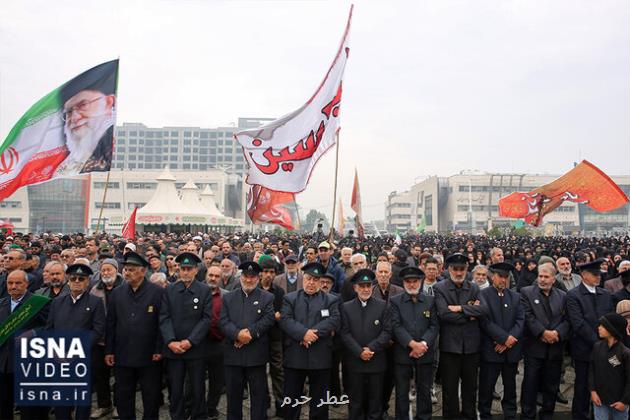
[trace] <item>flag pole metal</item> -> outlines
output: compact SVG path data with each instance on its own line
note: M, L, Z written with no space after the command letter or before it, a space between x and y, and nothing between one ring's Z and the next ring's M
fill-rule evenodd
M100 226L105 202L110 178L111 171L108 171L106 179L104 191L101 206L97 223L97 226L95 232L96 233L100 230Z
M331 226L329 234L329 241L332 241L334 238L336 205L337 197L338 172L339 154L339 131L337 131L336 136L336 152L335 165L334 188L333 200L332 219Z

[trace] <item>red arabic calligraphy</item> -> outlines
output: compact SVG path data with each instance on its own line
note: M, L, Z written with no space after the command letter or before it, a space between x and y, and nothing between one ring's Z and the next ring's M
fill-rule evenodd
M294 164L291 161L299 161L311 158L317 150L320 144L326 129L325 121L329 120L332 116L337 118L339 114L342 91L342 83L340 83L335 96L331 101L322 108L321 113L325 116L325 120L320 121L317 131L311 130L305 141L299 141L292 152L289 145L275 153L272 147L267 148L263 153L263 157L267 160L268 164L261 164L255 161L252 151L249 153L251 160L262 173L269 175L275 174L280 168L285 172L292 172ZM258 146L262 144L261 139L255 138L252 142L253 145Z
M12 170L19 161L19 154L14 147L9 147L0 157L0 175L5 175L12 171Z

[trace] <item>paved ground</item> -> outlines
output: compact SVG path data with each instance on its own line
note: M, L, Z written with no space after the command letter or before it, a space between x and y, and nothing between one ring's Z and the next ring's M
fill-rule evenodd
M565 381L561 386L561 390L565 396L570 400L568 405L557 403L554 419L563 420L570 420L570 407L573 390L574 374L573 369L568 367L565 376ZM346 406L330 407L330 419L348 419ZM435 418L439 419L441 415L441 394L439 386L437 389L438 404L435 404L433 414ZM220 419L226 419L226 406L225 395L223 395L219 405ZM501 418L500 414L501 410L500 401L496 400L493 403L493 414L496 414L497 419ZM160 418L165 420L170 418L167 404L161 408ZM522 378L523 368L521 363L517 380L518 397L520 398L520 385ZM249 400L243 400L243 410L246 419L249 419ZM394 401L392 397L389 414L393 420L394 412ZM277 419L274 415L276 411L272 409L268 411L269 419ZM303 408L302 413L302 419L308 419L308 414ZM497 386L497 392L502 393L501 380ZM137 402L137 406L141 407L141 401L138 394ZM138 418L141 418L141 411L139 408Z

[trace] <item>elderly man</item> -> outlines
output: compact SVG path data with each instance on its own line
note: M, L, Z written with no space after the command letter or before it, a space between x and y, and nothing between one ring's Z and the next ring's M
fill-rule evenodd
M97 397L97 406L92 411L90 418L99 418L109 413L112 409L110 382L111 368L105 364L105 338L93 347L92 359L93 387L96 391ZM103 302L106 315L107 311L111 292L123 282L122 278L118 273L118 262L112 258L103 259L98 275L96 277L96 283L90 290L90 294L99 297Z
M572 418L576 420L587 420L590 416L590 396L588 382L589 363L593 345L598 341L597 329L600 317L614 310L611 296L609 292L599 286L601 278L600 268L603 260L599 259L579 266L582 283L567 293L567 310L572 330L570 346L575 372L574 396L572 406Z
M303 393L304 384L307 377L309 381L309 392L311 399L309 407L309 418L328 420L328 406L319 404L329 386L332 357L333 335L340 328L339 299L329 293L323 293L320 289L319 279L327 269L320 263L311 263L303 267L304 276L303 289L285 295L281 313L280 326L285 334L284 349L284 370L285 376L284 395L294 401L299 400ZM284 418L288 420L296 420L300 418L300 408L284 405Z
M167 360L168 377L170 388L170 416L177 419L185 418L184 409L184 384L187 376L190 382L192 401L190 416L194 419L202 419L207 417L207 408L204 401L205 393L205 357L208 345L208 333L211 321L211 296L210 289L206 284L195 280L200 259L196 254L185 252L177 257L176 261L180 267L179 281L170 285L163 295L160 311L160 328L164 342L167 346L164 356Z
M115 120L115 93L117 81L117 74L118 60L102 64L75 78L62 87L59 97L63 105L62 118L64 122L64 133L67 147L69 154L56 171L60 174L71 175L94 171L106 171L110 170L113 148L113 131Z
M456 253L445 259L448 268L449 278L438 283L434 288L437 309L440 320L440 370L443 384L442 388L443 412L444 418L458 418L473 419L477 418L476 407L477 381L479 362L480 340L480 334L479 320L485 317L488 309L479 300L479 287L474 283L466 279L468 260L464 254ZM462 406L460 412L459 393L460 381Z
M542 406L538 414L541 420L551 420L554 414L557 390L560 383L564 346L569 337L570 327L566 313L566 293L559 288L553 286L556 280L556 269L547 263L539 267L537 280L533 285L522 288L520 292L525 318L525 325L523 341L524 367L524 375L522 384L521 399L522 418L532 420L536 419L537 399L537 394L542 392Z
M26 260L26 253L21 249L11 249L4 257L4 262L5 272L2 274L0 274L0 299L8 296L7 289L6 280L11 272L17 270L22 270L23 267Z
M414 380L416 388L416 419L430 419L432 411L431 390L433 382L433 367L436 354L439 325L435 303L433 296L423 294L421 282L424 278L424 274L421 269L414 267L408 267L401 270L399 274L403 283L405 293L390 298L391 311L392 333L395 339L394 352L396 387L396 419L403 419L409 417L409 394L410 380Z
M342 322L340 336L345 347L344 362L348 372L349 406L349 419L363 419L380 420L382 415L383 378L387 367L387 363L385 350L389 345L391 334L391 326L386 302L372 297L372 290L375 273L368 269L359 269L350 280L354 285L357 298L343 304L340 309Z
M18 334L12 334L4 343L0 344L0 419L12 419L14 406L14 353L15 345ZM33 295L28 290L28 275L22 270L17 269L10 272L6 279L8 293L7 297L0 299L0 326L4 323L12 313L19 309ZM32 330L45 325L47 314L45 308L38 312L29 320L19 328L19 332ZM38 420L47 414L34 407L22 407L20 418Z
M489 277L488 272L488 267L484 265L478 265L473 268L472 272L472 278L479 288L482 290L490 286L490 282L488 280Z
M344 271L344 275L348 280L355 272L352 266L351 259L352 254L353 250L349 247L343 247L340 252L341 260L339 264Z
M252 419L266 419L266 364L269 360L269 331L275 320L273 303L274 295L258 287L259 279L262 268L255 262L244 262L239 267L242 272L240 279L240 288L224 295L220 319L221 329L225 335L224 348L224 356L227 404L227 418L231 420L242 419L242 397L245 389L249 384L250 396L250 415Z
M300 271L297 257L293 254L291 254L285 258L284 262L285 268L284 273L277 275L274 280L274 284L280 288L286 293L289 293L298 290L302 288L303 275Z
M51 305L46 327L48 329L63 331L69 331L82 330L91 332L92 344L92 349L104 339L105 329L105 311L103 300L98 297L88 293L89 283L89 278L93 273L89 265L75 264L68 267L66 271L70 293L53 300ZM55 417L59 420L71 418L71 411L75 410L75 419L90 419L90 406L64 406L55 408Z
M492 264L501 263L505 261L504 253L502 249L498 247L495 247L490 250L490 258ZM513 290L516 286L516 281L511 271L510 273L509 280L509 288ZM490 274L491 273L487 273L489 274L488 280L491 281Z
M355 273L359 270L367 268L367 259L365 255L357 253L352 255L350 259L351 266L353 270L353 273ZM341 293L341 297L343 302L347 302L357 297L357 295L354 289L354 285L349 280L342 285Z
M220 266L222 274L221 275L221 282L220 287L225 290L230 291L237 289L239 286L238 276L235 263L229 258L225 258L221 260Z
M619 276L608 280L604 282L604 288L612 294L614 294L620 291L626 287L623 283L621 275L624 272L630 270L630 261L624 260L620 262L618 269Z
M508 289L509 273L515 268L510 264L504 262L493 264L489 267L492 272L492 286L486 288L480 292L480 299L488 309L488 315L481 319L480 325L482 330L481 343L481 361L479 379L479 401L478 406L481 420L492 418L491 412L494 389L499 375L501 375L504 391L502 402L503 418L508 419L515 419L517 411L516 394L516 381L517 367L522 355L522 347L521 343L524 324L524 313L520 301L520 294Z
M66 276L65 272L66 268L64 264L56 261L53 261L47 265L49 274L49 284L36 291L36 294L43 295L52 299L68 294L70 291L68 284L66 282Z
M161 397L161 363L163 343L159 331L159 316L164 288L145 280L148 262L138 254L132 251L125 254L123 264L123 274L125 282L111 291L108 302L105 359L107 365L114 368L114 374L116 381L116 406L121 419L135 418L135 397L138 383L142 394L144 418L157 419ZM105 260L102 267L109 263Z
M558 272L556 279L555 286L560 287L563 291L567 292L572 289L578 286L581 282L581 278L578 274L572 273L572 268L571 263L569 259L565 257L561 257L557 259L556 264Z

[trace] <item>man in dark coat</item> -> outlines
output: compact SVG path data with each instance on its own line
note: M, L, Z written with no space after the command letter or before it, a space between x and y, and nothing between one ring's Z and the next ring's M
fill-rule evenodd
M553 285L557 281L555 268L548 264L539 267L537 280L535 284L525 287L520 291L522 304L525 316L525 326L523 339L524 371L521 394L522 419L534 420L536 416L537 394L542 392L542 406L538 414L541 420L551 420L555 409L556 395L560 381L564 347L569 337L570 327L566 313L566 293Z
M440 368L442 383L443 418L458 418L477 419L476 406L477 382L479 362L480 334L479 320L487 315L487 308L479 300L479 287L474 283L466 279L468 260L463 254L456 253L448 257L445 262L448 266L448 278L438 283L434 288L437 309L440 320ZM459 396L460 380L462 406L460 412Z
M313 419L328 420L328 406L320 403L329 388L330 372L332 359L333 333L340 329L339 299L333 295L321 292L319 278L327 271L322 264L316 262L304 265L303 289L285 295L281 313L280 326L285 335L283 348L285 381L283 394L291 400L292 404L284 406L284 419L289 420L297 420L300 416L300 406L293 407L293 401L299 401L303 393L304 384L307 377L309 381L309 394L311 398L309 409L309 417Z
M0 419L12 419L14 406L14 352L16 340L21 334L45 326L48 309L45 307L34 316L21 327L17 333L10 336L4 343L0 344ZM28 290L28 276L24 271L17 269L7 275L6 282L8 296L0 300L0 326L4 323L14 311L18 310L32 295ZM42 411L39 407L21 407L21 418L37 420L46 414L47 408Z
M368 269L361 269L354 274L351 280L358 297L341 305L341 317L342 323L340 335L345 348L344 361L348 374L349 400L349 418L356 419L376 420L381 418L383 377L387 366L385 350L389 343L391 335L391 330L386 301L372 298L372 285L375 278L375 273Z
M176 261L180 267L179 281L168 286L163 296L160 311L160 328L163 340L167 347L164 354L167 361L168 376L170 388L170 414L172 418L177 419L185 418L184 409L184 384L187 375L190 381L192 401L191 414L192 419L205 419L207 415L207 408L205 404L205 356L207 352L207 343L211 320L211 292L207 284L195 280L200 260L198 256L192 253L184 252L177 257Z
M406 418L409 414L409 391L410 381L415 375L416 395L416 418L422 420L431 418L432 411L431 392L433 381L433 367L436 355L439 326L434 296L423 295L421 281L424 277L422 270L415 267L407 267L400 271L405 293L392 297L390 301L392 324L392 332L395 339L394 352L396 387L396 418Z
M116 381L116 407L121 418L125 419L134 418L136 414L135 401L137 387L139 383L142 396L144 419L157 419L159 414L159 405L161 400L162 368L161 364L163 344L159 328L159 315L164 289L146 280L145 276L147 271L148 263L143 257L134 252L129 252L124 255L123 269L124 283L113 289L109 296L107 311L105 361L108 366L113 367Z
M269 331L275 320L273 303L275 295L258 287L259 278L262 268L255 262L243 262L239 267L242 272L240 279L241 286L231 292L224 295L221 311L221 329L225 335L224 346L224 358L227 401L227 419L232 420L242 419L242 398L245 387L249 384L250 398L250 413L252 419L266 419L267 388L266 365L269 360Z
M585 420L590 418L590 396L588 382L589 363L593 346L598 340L597 328L599 324L599 318L614 310L610 293L599 285L601 278L600 266L604 260L599 259L579 266L582 283L567 293L567 310L573 333L570 342L570 346L575 372L574 396L572 406L572 418L576 420Z
M509 281L509 274L514 268L511 264L503 262L494 264L489 267L492 272L492 286L486 288L480 292L480 299L488 309L488 316L481 319L480 324L482 332L481 341L481 361L479 379L479 401L478 406L481 419L492 419L491 412L494 388L499 375L501 375L504 389L502 404L503 418L508 419L515 419L517 410L516 393L516 377L518 364L522 355L522 336L524 325L524 314L520 301L520 294L508 289Z
M69 294L58 297L52 301L48 318L46 328L61 331L70 331L85 330L91 332L92 347L103 340L105 332L105 309L102 299L89 293L89 278L93 273L89 266L82 264L73 264L67 268L66 273L70 290ZM55 417L59 420L70 418L71 411L76 408L75 420L90 419L90 406L79 406L75 407L69 406L57 406L55 410Z

